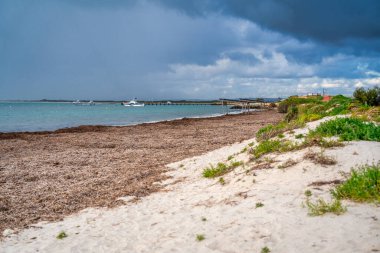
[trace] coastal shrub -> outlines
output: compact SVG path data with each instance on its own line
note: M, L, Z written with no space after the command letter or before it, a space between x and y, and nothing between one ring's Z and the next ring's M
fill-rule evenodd
M288 110L287 114L285 115L285 119L288 123L289 122L292 120L296 119L298 115L298 107L294 105L294 106L289 107Z
M337 136L344 141L361 140L376 141L380 141L380 126L378 126L373 123L365 122L362 120L355 118L339 118L321 123L314 131L310 131L309 136L318 136L326 137Z
M369 106L361 106L357 108L355 108L352 112L352 117L358 118L364 121L371 121L380 122L380 106L373 107Z
M218 162L215 168L213 165L211 165L203 170L203 177L208 178L214 178L223 175L227 173L234 168L239 166L243 164L243 162L239 161L230 161L232 162L228 165L224 163Z
M297 139L300 139L304 137L304 135L302 134L299 134L295 135L296 140Z
M287 113L287 112L289 105L285 102L280 102L278 106L277 111L280 113Z
M332 99L325 104L324 105L324 116L332 116L340 114L345 114L350 113L350 108L352 105L352 99L348 97L346 97L342 95L339 95L332 97Z
M305 114L301 114L298 119L299 122L308 122L318 120L322 118L323 116L322 114L304 113Z
M278 112L283 113L287 113L289 107L296 106L302 104L316 103L320 103L322 99L322 97L320 96L316 96L304 98L302 97L292 96L280 102L278 108Z
M380 162L376 165L367 165L363 166L356 170L352 170L349 179L342 184L336 187L336 189L332 191L333 196L340 199L348 199L359 202L375 202L380 203Z
M306 204L309 210L309 215L312 216L319 216L328 213L333 213L337 215L343 214L347 210L346 207L343 207L339 199L335 199L331 202L329 203L322 199L319 199L314 203L307 199Z
M308 135L302 143L297 143L287 140L272 140L272 139L259 142L255 148L251 150L251 154L253 154L254 158L257 159L266 154L277 152L287 152L296 150L300 150L308 147L317 146L324 148L341 147L345 144L337 140L325 140L322 136L314 134L312 137ZM315 157L321 158L318 160L327 162L327 160L324 160L325 157L321 155ZM331 164L333 159L330 159Z
M269 248L268 247L264 247L261 249L261 253L270 253L271 252Z
M354 91L353 95L356 100L365 105L373 106L377 106L380 105L380 88L377 86L373 88L368 88L367 90L363 88L358 88Z
M280 133L285 129L286 125L285 121L280 123L276 125L270 124L269 124L266 126L258 130L258 131L256 134L257 139L260 140L265 140L273 137Z

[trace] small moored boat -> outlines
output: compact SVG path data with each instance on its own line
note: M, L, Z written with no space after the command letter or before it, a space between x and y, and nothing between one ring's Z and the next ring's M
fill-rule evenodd
M144 103L140 103L135 100L132 100L128 102L123 102L122 105L128 107L141 107L145 105Z

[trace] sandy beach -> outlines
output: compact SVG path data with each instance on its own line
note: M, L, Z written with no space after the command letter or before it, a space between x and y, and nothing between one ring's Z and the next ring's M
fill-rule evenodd
M124 127L113 127L91 126L59 130L54 132L18 133L0 134L0 230L23 228L40 221L55 221L89 207L112 207L123 203L117 198L128 195L143 197L162 188L155 183L167 178L165 174L167 164L210 151L233 143L252 138L258 129L267 124L277 122L281 119L282 115L274 111L245 114L199 119L186 119Z
M318 152L320 148L316 147L280 154L270 154L266 159L271 161L269 167L262 168L250 160L249 154L240 151L257 141L253 138L241 142L226 146L201 155L174 162L166 166L168 179L158 184L164 189L139 199L133 196L126 196L124 200L125 204L112 209L96 208L88 208L61 221L50 223L45 222L37 224L17 234L10 234L0 245L1 252L172 252L260 252L265 246L273 252L376 252L380 250L380 219L378 206L371 204L361 204L343 200L347 212L341 215L330 214L314 217L309 216L305 204L306 200L305 191L310 190L312 194L311 199L330 199L330 191L336 182L341 182L354 166L380 161L380 143L362 141L346 142L344 147L329 148L325 151L326 155L335 159L337 163L333 165L321 165L305 159L305 153L313 151ZM234 156L234 160L245 161L244 165L223 176L225 183L221 184L217 179L209 179L202 177L202 170L210 164L227 161L227 156ZM297 129L294 133L286 134L286 139L314 128L325 119L307 124L307 128ZM281 170L280 165L292 158L297 163ZM62 230L67 234L66 238L59 240L55 238ZM199 241L195 240L198 235L204 236L205 240Z

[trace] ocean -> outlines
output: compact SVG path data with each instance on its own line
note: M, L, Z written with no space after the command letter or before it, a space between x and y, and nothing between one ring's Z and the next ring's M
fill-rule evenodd
M99 103L93 106L83 105L75 105L71 103L49 102L0 102L0 132L42 131L52 130L83 125L96 125L117 126L132 125L142 123L177 119L187 117L198 117L217 116L227 113L235 113L240 111L230 109L226 107L211 105L146 105L143 107L125 107L119 104L103 103Z

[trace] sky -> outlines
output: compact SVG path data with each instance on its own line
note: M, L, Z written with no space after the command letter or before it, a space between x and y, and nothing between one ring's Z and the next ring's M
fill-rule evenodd
M321 92L323 88L331 95L341 94L350 95L358 87L369 88L380 84L380 0L202 0L4 0L0 0L0 100L13 99L101 99L128 100L135 97L142 99L205 99L255 97L285 97L291 95Z

